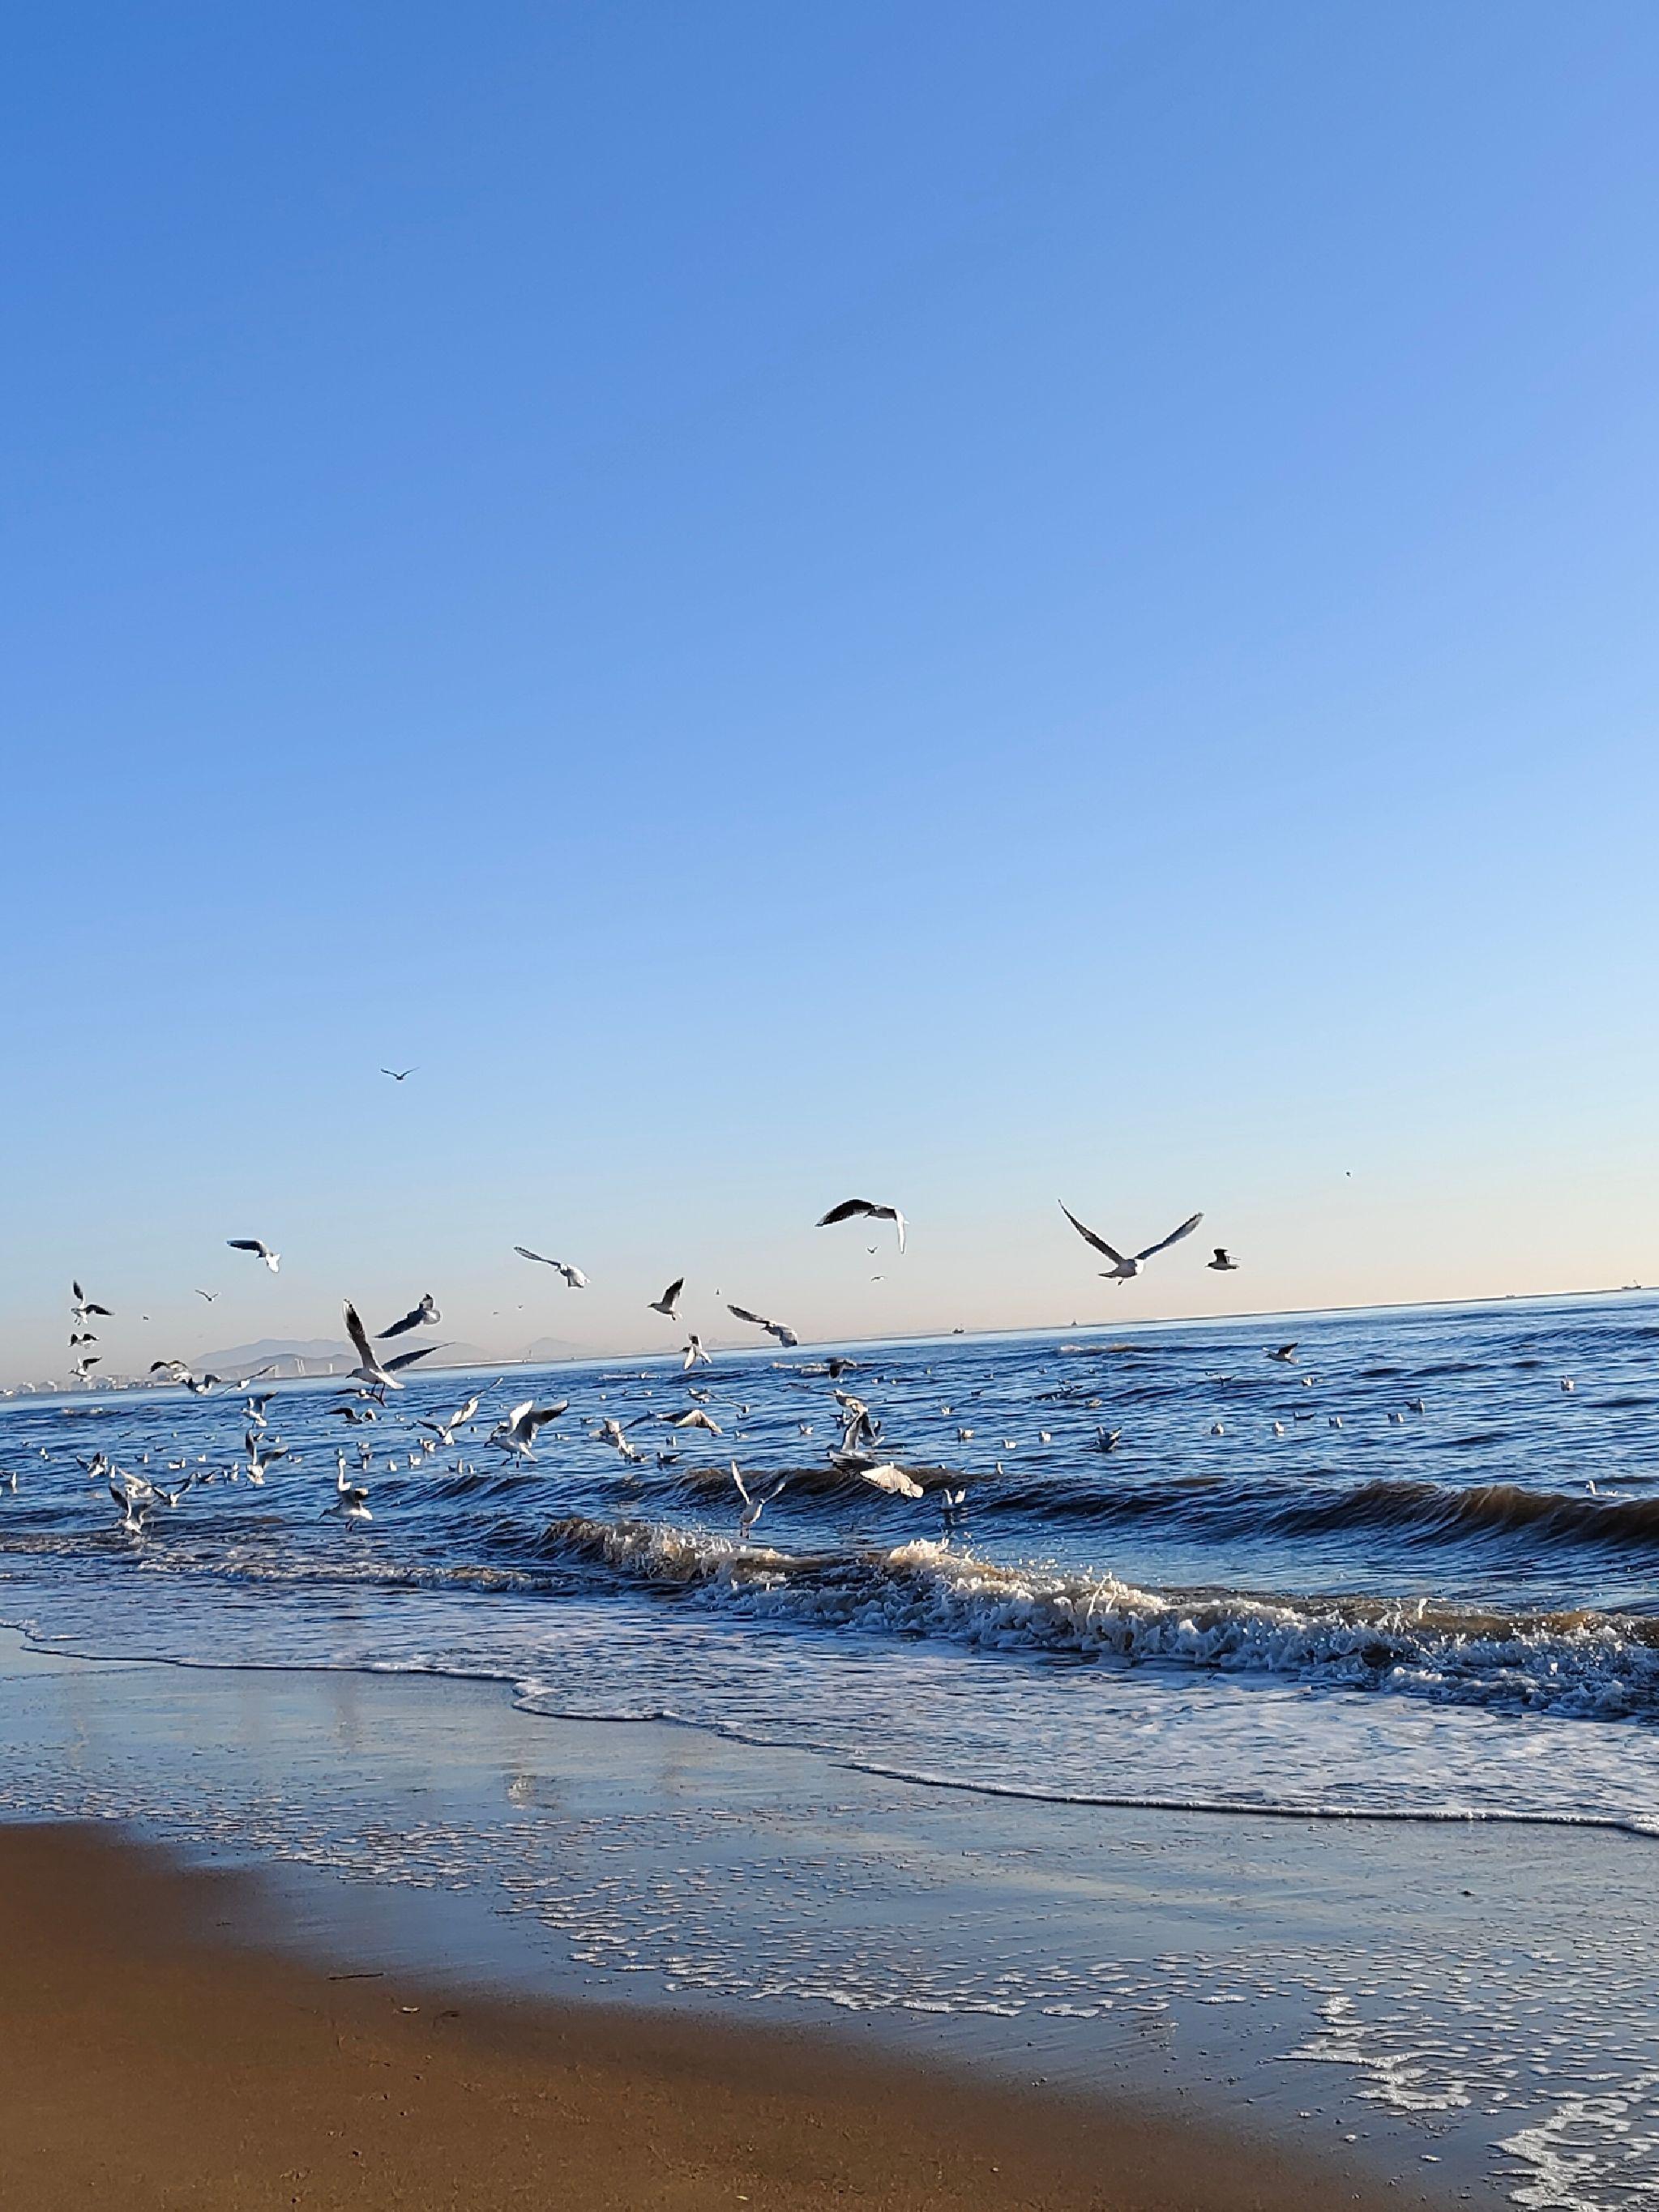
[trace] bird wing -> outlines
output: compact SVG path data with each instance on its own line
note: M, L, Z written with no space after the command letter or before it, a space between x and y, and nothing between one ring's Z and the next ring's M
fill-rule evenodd
M261 1256L265 1255L267 1249L260 1239L227 1239L228 1248L253 1253Z
M1061 1211L1075 1230L1088 1243L1117 1265L1123 1265L1123 1255L1070 1212L1062 1201L1056 1201L1060 1204Z
M1202 1221L1202 1212L1195 1213L1165 1237L1134 1255L1138 1261L1144 1261L1167 1249L1192 1233Z
M516 1254L530 1261L543 1264L557 1267L558 1263L527 1248L516 1244L513 1249Z
M682 1277L674 1280L665 1291L659 1302L662 1305L672 1306L677 1302L684 1286L685 1278Z
M428 1345L400 1354L385 1362L384 1365L387 1372L393 1372L410 1365L429 1356L442 1346L439 1345Z
M746 1506L752 1503L750 1494L745 1486L735 1460L731 1464L731 1470L733 1480Z
M94 1302L85 1302L85 1313L88 1316L95 1315L112 1318L111 1310Z
M369 1339L354 1305L348 1300L344 1307L344 1320L348 1334L365 1368L374 1369L378 1365Z
M817 1226L832 1225L853 1218L870 1215L876 1210L870 1200L854 1198L841 1202L828 1211L817 1223Z
M564 1401L540 1408L531 1407L526 1409L526 1427L532 1436L543 1425L567 1411L569 1401Z
M379 1333L380 1340L386 1340L401 1335L421 1325L426 1317L426 1310L423 1304L412 1310L386 1330Z

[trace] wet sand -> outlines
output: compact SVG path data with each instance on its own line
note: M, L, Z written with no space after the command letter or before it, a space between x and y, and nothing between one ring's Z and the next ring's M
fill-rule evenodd
M108 1827L0 1827L0 2205L46 2212L76 2207L170 2208L521 2207L865 2207L929 2212L962 2206L1202 2212L1381 2204L1382 2195L1264 2143L1138 2106L1019 2095L963 2074L848 2052L824 2036L658 2013L446 1991L343 1965L304 1964L259 1948L256 1933L270 1907L253 1875L187 1868Z

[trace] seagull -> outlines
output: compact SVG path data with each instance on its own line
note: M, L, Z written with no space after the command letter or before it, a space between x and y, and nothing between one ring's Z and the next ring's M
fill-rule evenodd
M289 1455L289 1448L279 1442L264 1443L258 1431L251 1428L245 1433L244 1448L247 1453L249 1464L246 1471L246 1480L255 1486L263 1486L265 1469L278 1460Z
M1126 1282L1140 1275L1145 1261L1191 1234L1204 1218L1201 1212L1194 1214L1178 1228L1162 1239L1133 1255L1124 1255L1083 1224L1060 1202L1065 1216L1084 1240L1114 1262L1111 1271L1102 1271L1103 1279Z
M244 1414L251 1427L263 1430L267 1425L267 1409L271 1401L273 1394L248 1395L245 1401Z
M71 1285L73 1300L72 1311L75 1326L82 1327L89 1315L112 1318L110 1310L86 1297L78 1281L73 1281Z
M398 1071L382 1066L380 1071L383 1074L399 1083L407 1079L408 1076L419 1070L416 1066Z
M1576 1386L1574 1380L1569 1377L1561 1377L1560 1382L1560 1389L1565 1393L1570 1394L1575 1391Z
M195 1294L209 1304L216 1302L220 1294L198 1288Z
M281 1255L270 1249L262 1240L255 1238L227 1239L228 1248L252 1253L263 1261L273 1273L278 1271Z
M1103 1426L1097 1426L1096 1449L1103 1454L1109 1454L1118 1448L1122 1432L1121 1429L1109 1430Z
M887 1463L860 1469L860 1478L886 1493L912 1498L919 1498L925 1495L923 1486L895 1464Z
M562 1276L569 1288L582 1288L587 1285L587 1279L583 1272L578 1267L556 1259L549 1258L522 1246L514 1245L514 1252L526 1259L551 1267Z
M727 1310L735 1318L757 1327L773 1337L783 1348L793 1348L799 1344L798 1334L790 1328L769 1320L757 1313L737 1304L728 1304Z
M422 1325L436 1325L442 1318L431 1293L426 1293L416 1306L386 1330L379 1333L380 1341L394 1338Z
M337 1491L338 1507L347 1519L366 1522L373 1518L368 1505L368 1491L366 1486L348 1481L344 1452L337 1454Z
M1214 1256L1207 1265L1212 1271L1219 1272L1237 1271L1237 1263L1230 1255L1226 1248L1213 1248Z
M487 1439L509 1455L528 1460L533 1458L533 1443L538 1430L568 1409L568 1400L539 1408L530 1400L511 1409L503 1421L498 1423Z
M84 1383L89 1380L91 1368L100 1363L99 1356L82 1354L75 1364L71 1370L78 1382Z
M684 1349L683 1371L689 1371L699 1363L712 1364L712 1358L704 1348L700 1337L696 1332L691 1332Z
M669 1319L678 1321L678 1316L675 1310L684 1283L684 1277L674 1280L665 1291L659 1298L648 1302L648 1310L654 1310Z
M677 1414L664 1414L658 1417L663 1422L678 1429L699 1429L717 1436L724 1433L721 1428L705 1410L697 1406Z
M109 1474L108 1492L112 1500L122 1510L121 1526L125 1534L143 1534L144 1516L153 1507L155 1493L151 1486L142 1477L123 1474L112 1468Z
M479 1399L476 1395L447 1419L422 1420L418 1425L429 1431L446 1449L453 1447L456 1431L470 1424L478 1411Z
M600 1423L595 1437L611 1443L628 1462L637 1462L641 1455L625 1434L620 1423L613 1417L605 1417Z
M731 1473L744 1506L738 1522L739 1544L746 1544L751 1532L767 1504L772 1503L787 1486L787 1476L780 1477L771 1488L762 1493L751 1493L745 1485L735 1459L731 1463Z
M895 1224L899 1252L904 1252L907 1224L902 1213L896 1206L855 1198L842 1201L829 1210L815 1224L819 1227L833 1225L851 1218L860 1218L890 1220Z
M1224 1425L1218 1419L1212 1424L1209 1433L1213 1437L1220 1437L1225 1434Z
M1298 1344L1294 1341L1278 1347L1267 1349L1264 1355L1270 1360L1284 1364L1292 1364Z
M1424 1414L1426 1410L1425 1400L1419 1397L1407 1401L1408 1409L1419 1414Z
M955 1534L966 1504L968 1493L964 1486L953 1490L947 1486L939 1492L942 1521L942 1541L948 1545Z
M424 1346L414 1352L404 1353L382 1363L377 1356L354 1305L348 1300L344 1307L344 1318L348 1334L359 1355L360 1364L349 1371L351 1377L380 1390L403 1389L394 1371L425 1358L440 1347L434 1346Z

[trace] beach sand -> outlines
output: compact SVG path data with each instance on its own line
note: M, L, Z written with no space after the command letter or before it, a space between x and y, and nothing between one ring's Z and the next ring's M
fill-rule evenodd
M824 2035L611 2008L439 1991L391 1975L298 1962L249 1941L264 1911L254 1875L185 1867L108 1827L0 1827L0 2204L40 2212L80 2208L471 2207L805 2207L1156 2209L1194 2212L1381 2203L1382 2194L1255 2141L1135 2106L1020 2095L962 2073L842 2051Z

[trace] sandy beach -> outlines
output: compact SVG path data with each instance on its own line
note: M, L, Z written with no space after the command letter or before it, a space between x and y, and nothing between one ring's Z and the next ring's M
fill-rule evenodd
M829 2039L606 2008L459 1996L373 1970L303 1965L255 1948L253 1877L185 1869L125 1836L89 1827L0 1828L0 2031L8 2055L0 2110L0 2203L49 2212L89 2205L224 2208L580 2205L595 2207L855 2206L929 2212L961 2205L1106 2212L1249 2212L1382 2203L1382 2194L1253 2139L1146 2109L1017 2095L963 2074L851 2056Z

